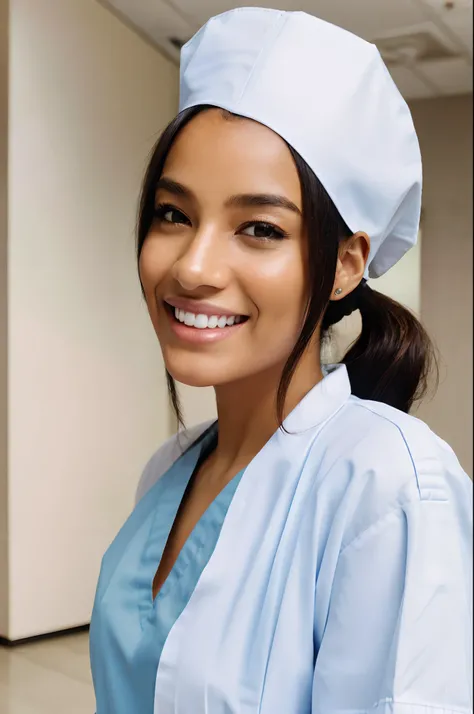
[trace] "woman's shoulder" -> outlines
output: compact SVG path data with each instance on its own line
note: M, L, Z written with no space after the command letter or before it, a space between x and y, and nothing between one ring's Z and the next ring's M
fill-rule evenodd
M213 421L211 420L178 432L173 435L162 444L148 461L143 472L139 482L136 494L136 504L141 499L191 445L212 425Z
M450 446L434 433L427 424L419 419L381 403L351 397L344 406L326 425L323 439L317 438L313 445L313 461L320 469L318 496L331 508L345 513L347 531L343 539L349 541L372 524L397 514L401 515L413 507L437 508L443 502L469 517L468 511L472 498L472 482L464 471Z
M351 429L355 432L364 445L364 453L368 463L384 465L386 469L401 469L413 474L421 498L442 498L447 476L472 484L463 470L452 448L429 427L426 423L416 416L405 413L384 403L351 397L347 405L347 418Z

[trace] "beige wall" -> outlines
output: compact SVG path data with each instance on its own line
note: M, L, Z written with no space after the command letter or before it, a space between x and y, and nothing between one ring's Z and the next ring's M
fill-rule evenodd
M9 243L9 544L9 629L0 633L14 639L87 623L89 618L101 556L128 514L142 465L170 430L161 355L143 307L134 265L133 234L138 187L151 145L177 108L177 69L94 0L11 0L10 96Z
M191 387L187 385L178 384L178 390L180 397L185 424L188 428L207 420L216 418L216 409L214 388L210 387L201 388Z
M7 469L7 166L8 144L8 0L0 0L0 633L5 632L7 628L8 618L8 492Z
M455 450L463 466L472 477L472 439L473 419L472 415L473 329L472 261L473 257L472 190L472 95L414 102L412 108L421 146L424 164L424 199L421 300L422 316L441 353L441 383L436 397L422 406L419 413Z

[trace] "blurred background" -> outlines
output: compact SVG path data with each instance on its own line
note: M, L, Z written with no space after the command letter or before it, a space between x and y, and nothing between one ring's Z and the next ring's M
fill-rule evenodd
M179 48L212 15L242 4L265 6L265 1L205 0L0 0L0 643L0 714L93 714L94 708L87 653L87 631L45 639L37 637L88 626L101 557L130 511L139 474L151 454L173 429L160 353L141 300L134 260L134 227L139 186L151 147L177 110ZM309 12L352 31L377 44L399 88L411 105L424 159L424 204L419 246L375 286L405 303L421 316L441 354L441 384L435 397L419 407L419 415L454 448L465 470L472 475L472 0L274 0L268 6ZM214 414L213 390L182 389L186 419L191 425ZM341 325L332 351L340 352L357 330L357 316Z

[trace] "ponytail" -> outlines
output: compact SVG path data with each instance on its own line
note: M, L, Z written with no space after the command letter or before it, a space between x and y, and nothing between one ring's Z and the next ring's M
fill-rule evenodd
M410 311L394 300L370 288L364 280L355 291L342 301L330 303L323 322L323 329L327 329L355 309L361 310L362 328L360 335L343 358L343 362L347 367L353 394L361 398L383 402L408 413L413 404L424 396L427 391L429 378L432 368L436 368L436 358L434 348L426 331L419 321ZM347 300L348 304L339 306Z

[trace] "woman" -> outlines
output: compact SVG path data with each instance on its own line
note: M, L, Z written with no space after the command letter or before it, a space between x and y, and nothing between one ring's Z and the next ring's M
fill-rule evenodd
M471 485L449 447L407 412L425 387L432 353L429 339L416 319L398 304L370 289L365 279L387 271L416 241L421 201L421 160L411 117L374 47L346 32L307 15L252 8L236 10L212 19L183 50L181 66L181 111L158 142L145 179L138 228L138 259L142 289L163 352L173 404L179 417L179 403L173 380L196 386L214 385L219 421L174 436L151 458L140 483L137 506L104 557L91 627L91 653L98 714L333 714L337 712L394 712L398 714L458 714L472 712L470 614ZM362 333L339 366L322 368L319 349L329 327L357 308L362 313Z

